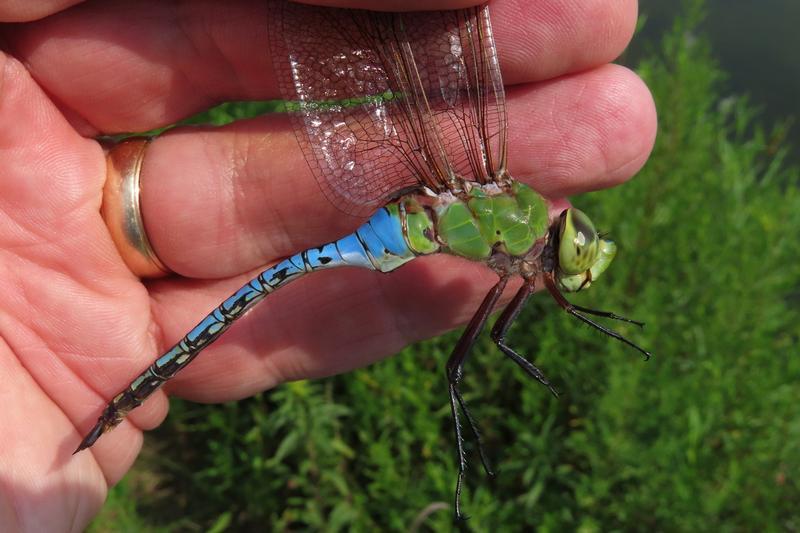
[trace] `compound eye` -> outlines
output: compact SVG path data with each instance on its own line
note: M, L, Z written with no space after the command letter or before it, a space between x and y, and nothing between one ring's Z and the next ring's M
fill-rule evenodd
M575 208L569 208L562 217L559 233L559 268L566 275L577 275L590 269L596 260L598 252L598 235L590 219L582 212Z

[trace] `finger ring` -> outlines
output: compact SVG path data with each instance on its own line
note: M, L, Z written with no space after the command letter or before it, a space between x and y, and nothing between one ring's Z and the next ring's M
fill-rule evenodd
M140 199L140 176L144 154L151 139L139 137L125 140L116 144L106 154L107 176L103 191L101 213L113 240L123 260L133 273L140 277L162 277L168 275L170 271L157 256L147 236L141 210Z

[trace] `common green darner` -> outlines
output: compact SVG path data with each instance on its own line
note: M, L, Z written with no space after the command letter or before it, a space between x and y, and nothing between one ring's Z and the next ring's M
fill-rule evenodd
M485 470L490 471L480 445L479 433L459 389L464 361L511 277L520 276L524 283L495 324L490 335L500 350L532 377L556 393L542 372L505 342L506 333L540 278L562 308L587 324L649 356L646 351L586 316L594 315L637 323L610 313L570 305L561 294L586 288L605 271L617 251L613 242L599 237L587 215L571 207L550 221L547 199L508 175L506 160L506 116L504 90L486 7L456 11L397 14L328 9L273 2L269 30L272 55L304 155L326 197L345 214L359 216L375 212L359 229L339 240L298 253L269 268L234 293L112 399L76 451L87 448L184 367L265 296L292 281L317 270L351 265L387 273L420 256L441 252L484 263L500 277L468 325L447 364L450 402L455 428L459 470L456 491L456 515L461 516L459 500L466 465L461 415L478 443Z

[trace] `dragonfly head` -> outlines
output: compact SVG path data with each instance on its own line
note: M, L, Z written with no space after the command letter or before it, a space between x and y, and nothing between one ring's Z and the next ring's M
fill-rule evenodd
M569 208L560 215L558 234L558 261L557 280L560 288L567 292L576 292L584 288L588 288L593 280L597 279L607 268L616 254L616 246L613 241L602 239L598 234L588 216L576 208Z

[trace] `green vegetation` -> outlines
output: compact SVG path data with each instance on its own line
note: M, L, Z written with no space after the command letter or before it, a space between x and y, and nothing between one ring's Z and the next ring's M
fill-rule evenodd
M783 168L782 127L765 132L755 124L753 108L744 99L720 96L722 78L706 45L692 33L700 16L695 5L638 69L656 95L661 128L653 159L633 182L615 189L574 199L621 247L613 266L593 289L574 297L576 303L614 310L648 322L644 330L614 324L656 354L650 362L565 315L544 295L535 298L512 333L512 342L544 369L563 396L557 401L484 340L466 369L465 391L484 432L489 453L500 475L486 480L474 456L464 502L475 531L597 531L620 530L699 531L800 530L800 419L798 412L800 373L800 196L798 171ZM332 379L293 383L246 401L211 407L176 401L167 423L149 436L140 463L112 493L106 509L91 530L235 531L300 530L353 531L448 531L452 528L450 503L457 469L443 367L457 332L410 347L397 356L365 370Z

